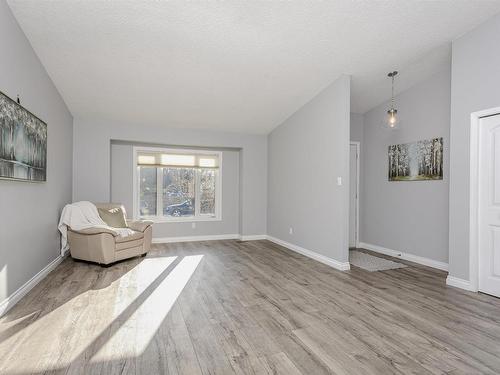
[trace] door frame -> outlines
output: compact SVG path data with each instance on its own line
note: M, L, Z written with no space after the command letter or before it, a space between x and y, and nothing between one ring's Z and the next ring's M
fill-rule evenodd
M356 153L357 157L356 164L356 190L355 209L356 219L355 226L356 224L355 233L355 247L359 249L359 242L360 244L359 235L359 197L360 175L360 141L350 141L350 146L356 146Z
M472 113L471 116L470 139L470 175L469 230L469 275L470 291L479 292L479 224L480 220L479 215L479 197L480 187L479 165L481 148L480 141L480 122L482 118L498 115L500 114L500 107L489 109Z

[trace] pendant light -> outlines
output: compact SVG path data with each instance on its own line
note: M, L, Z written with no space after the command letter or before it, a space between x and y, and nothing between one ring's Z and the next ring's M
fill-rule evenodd
M391 104L390 108L387 112L386 126L390 129L394 129L398 128L399 122L398 115L397 117L397 112L398 112L394 105L394 83L395 77L398 73L397 71L393 71L393 72L388 73L388 77L390 77L392 82Z

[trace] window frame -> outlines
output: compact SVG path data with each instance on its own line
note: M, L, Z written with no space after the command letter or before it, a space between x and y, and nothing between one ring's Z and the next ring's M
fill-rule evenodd
M133 216L134 220L150 220L156 223L202 222L207 221L222 221L222 151L198 149L170 148L144 147L134 146L132 154L133 184ZM215 215L204 214L200 214L200 175L199 171L203 168L192 167L195 171L195 215L188 217L169 217L157 214L163 212L163 199L162 195L163 189L162 182L163 167L156 167L157 189L157 198L156 215L141 216L139 212L140 202L140 197L139 193L140 180L139 167L137 163L137 155L141 152L170 153L181 154L214 155L218 156L218 167L215 174L216 181L215 186L216 191L215 196Z

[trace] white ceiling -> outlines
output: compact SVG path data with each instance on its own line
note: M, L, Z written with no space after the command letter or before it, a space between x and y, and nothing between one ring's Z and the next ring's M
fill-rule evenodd
M268 133L342 73L352 74L352 111L362 113L385 101L390 95L390 83L385 74L392 69L400 70L396 90L401 91L443 69L450 61L450 41L464 33L500 11L500 1L451 0L447 1L418 1L414 0L364 1L339 0L318 2L248 1L203 2L103 1L73 1L8 0L11 9L58 89L75 117L96 117L136 123L155 123L163 126L197 128L253 133Z

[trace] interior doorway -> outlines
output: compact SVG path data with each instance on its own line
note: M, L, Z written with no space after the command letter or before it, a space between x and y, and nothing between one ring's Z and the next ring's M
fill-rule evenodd
M360 142L350 142L350 180L349 187L350 185L349 202L349 248L355 248L359 247L359 186L360 164Z
M479 122L479 203L478 211L479 225L479 281L479 290L500 298L500 145L500 114L497 115L481 118Z
M469 246L469 281L459 279L454 277L448 276L447 284L453 285L458 283L462 288L473 291L480 291L500 297L500 165L500 149L497 145L500 141L500 107L472 113L471 117L470 140L470 195Z

